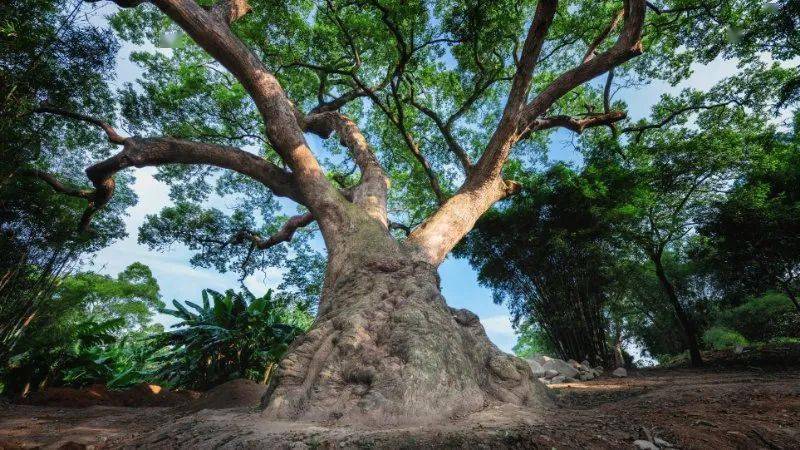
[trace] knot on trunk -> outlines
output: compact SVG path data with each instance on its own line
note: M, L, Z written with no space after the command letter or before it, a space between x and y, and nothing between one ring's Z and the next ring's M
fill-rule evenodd
M450 308L452 314L455 321L460 325L465 327L469 327L474 326L479 324L479 317L474 313L466 309L460 309Z

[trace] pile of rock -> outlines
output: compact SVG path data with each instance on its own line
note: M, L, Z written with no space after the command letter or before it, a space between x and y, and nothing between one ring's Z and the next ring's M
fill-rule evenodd
M566 361L541 355L537 355L527 360L536 378L544 384L553 384L586 381L593 379L599 376L603 373L603 367L592 367L588 361L579 362L572 360Z

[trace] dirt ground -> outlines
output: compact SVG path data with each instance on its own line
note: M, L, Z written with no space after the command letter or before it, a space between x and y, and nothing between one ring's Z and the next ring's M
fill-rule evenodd
M283 448L300 449L341 448L633 448L636 439L663 440L678 448L695 449L800 449L800 369L773 371L746 368L731 370L654 369L630 373L630 377L621 379L605 377L589 382L549 386L555 400L552 409L533 411L509 407L488 408L454 423L432 424L404 428L334 427L323 424L268 422L257 411L257 394L248 407L242 400L242 392L256 393L253 386L237 385L218 390L190 404L173 407L126 407L94 406L79 408L27 405L0 405L0 449L30 448L98 449L109 448ZM234 408L208 409L225 407L223 398L232 398Z

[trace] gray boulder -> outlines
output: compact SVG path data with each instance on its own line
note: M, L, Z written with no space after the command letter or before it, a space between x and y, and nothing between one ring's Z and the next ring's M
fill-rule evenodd
M574 377L578 374L578 370L573 367L569 364L561 360L557 359L552 359L546 362L542 367L546 370L553 370L557 371L561 375L568 377Z
M632 443L636 449L643 450L659 450L659 447L657 446L653 443L649 441L645 440L636 440Z
M625 368L621 367L619 367L612 372L612 375L619 378L626 377L627 377L627 372Z
M551 369L547 369L549 370L545 370L544 374L544 378L551 379L559 375L559 372L555 370Z
M529 359L530 360L526 360L530 367L533 373L534 377L539 378L544 376L545 374L545 369L537 362L535 360Z
M544 355L534 355L531 359L539 364L543 366L549 361L553 360L551 359L554 359Z
M566 377L562 375L558 375L550 380L551 383L557 384L565 382L567 377Z

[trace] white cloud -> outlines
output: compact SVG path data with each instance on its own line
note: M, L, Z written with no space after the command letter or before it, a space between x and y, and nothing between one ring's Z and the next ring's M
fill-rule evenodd
M502 350L509 353L513 353L512 349L517 340L509 315L495 315L480 320L490 340Z

